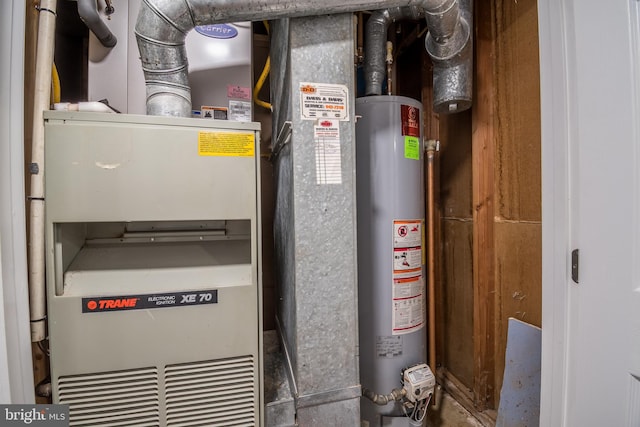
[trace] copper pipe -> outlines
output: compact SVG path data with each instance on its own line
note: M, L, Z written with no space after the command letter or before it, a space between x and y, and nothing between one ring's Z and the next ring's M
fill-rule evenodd
M427 267L428 289L428 357L429 365L435 376L436 372L436 315L435 292L436 270L436 233L435 178L435 161L438 144L437 140L426 140L426 147L427 168L426 179L427 196L426 201L427 216L426 220L427 234ZM434 407L437 403L437 399L433 399Z

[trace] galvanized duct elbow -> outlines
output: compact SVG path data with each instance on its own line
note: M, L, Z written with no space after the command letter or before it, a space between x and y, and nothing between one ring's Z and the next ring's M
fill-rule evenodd
M433 75L433 106L434 112L443 114L460 112L471 107L472 101L472 48L471 33L472 11L472 0L425 0L425 10L427 25L429 32L425 40L425 46L434 64Z
M403 19L419 19L423 17L424 13L422 9L416 6L410 6L406 7L398 7L375 11L369 18L366 25L365 40L365 53L364 72L366 89L366 95L380 95L382 92L382 87L385 77L385 46L387 39L387 29L392 22Z
M77 6L79 15L81 19L85 24L94 34L99 40L103 46L110 48L114 47L117 43L117 39L102 20L98 13L96 0L77 0Z
M187 33L196 26L202 25L240 21L252 21L327 14L344 13L384 7L420 6L425 0L324 0L320 3L316 0L167 0L143 0L139 14L135 30L147 87L147 114L190 117L191 111L190 90L188 80L187 59L184 41Z

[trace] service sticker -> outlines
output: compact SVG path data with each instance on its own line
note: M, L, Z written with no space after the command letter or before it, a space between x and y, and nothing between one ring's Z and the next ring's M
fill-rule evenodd
M349 110L348 99L349 92L347 86L338 84L329 84L300 82L300 89L301 120L335 119L341 121L349 121Z
M316 183L320 185L335 184L342 184L341 142L340 139L340 129L339 120L331 119L321 119L314 126L314 138L316 163Z

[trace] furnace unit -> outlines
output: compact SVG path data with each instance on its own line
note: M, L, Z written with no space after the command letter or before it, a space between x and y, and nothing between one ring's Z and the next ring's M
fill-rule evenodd
M261 425L262 416L261 308L258 167L259 125L254 123L142 116L46 112L46 210L48 318L54 403L69 404L71 426L237 426Z

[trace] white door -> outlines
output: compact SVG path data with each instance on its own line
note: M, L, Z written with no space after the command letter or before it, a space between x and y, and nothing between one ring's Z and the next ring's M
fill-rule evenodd
M539 0L541 52L541 82L543 129L543 371L541 426L640 426L640 17L638 0ZM579 284L573 283L571 276L571 252L579 248Z

